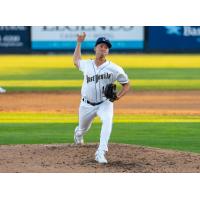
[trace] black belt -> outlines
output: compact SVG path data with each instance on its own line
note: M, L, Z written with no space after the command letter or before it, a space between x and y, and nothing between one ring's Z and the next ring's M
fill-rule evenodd
M103 103L103 101L96 103L94 103L84 99L83 97L82 100L83 101L93 106L99 105L99 104Z

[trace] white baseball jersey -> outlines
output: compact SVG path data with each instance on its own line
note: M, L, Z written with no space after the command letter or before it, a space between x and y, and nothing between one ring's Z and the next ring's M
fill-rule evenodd
M122 84L127 83L128 83L128 77L127 75L121 67L109 61L107 61L101 65L102 66L97 67L94 60L80 60L79 63L79 70L83 72L84 77L84 81L83 81L81 93L84 98L91 102L97 103L98 102L105 101L106 99L105 95L104 94L104 90L107 84L113 83L117 81Z

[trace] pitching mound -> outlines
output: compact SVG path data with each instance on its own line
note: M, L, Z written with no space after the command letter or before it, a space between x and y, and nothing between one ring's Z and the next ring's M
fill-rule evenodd
M98 144L89 144L81 146L70 144L60 144L56 145L52 145L1 145L0 148L1 155L0 162L0 172L104 172L108 173L123 172L200 172L200 154L188 153L169 150L164 150L153 148L149 148L133 145L111 144L109 146L109 152L107 156L109 163L105 165L99 164L94 161L94 155Z

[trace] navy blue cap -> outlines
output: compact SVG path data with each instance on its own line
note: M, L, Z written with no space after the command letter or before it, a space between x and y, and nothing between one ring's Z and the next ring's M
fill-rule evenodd
M105 37L101 37L99 38L98 38L96 42L95 47L99 44L103 43L107 44L108 48L111 48L112 46L111 42L106 38Z

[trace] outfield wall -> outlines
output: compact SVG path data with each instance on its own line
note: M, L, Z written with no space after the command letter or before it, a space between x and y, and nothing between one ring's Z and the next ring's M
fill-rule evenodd
M145 51L148 52L178 52L188 52L186 53L193 52L200 52L200 27L196 26L156 26L152 27L146 27L146 40L145 42L146 46Z
M87 37L82 45L82 49L91 51L94 48L96 39L103 36L109 38L112 42L112 50L116 50L120 51L129 50L133 51L140 50L142 51L144 48L144 27L140 26L128 26L130 27L122 26L115 27L111 26L87 26L89 27L82 26L78 26L70 27L72 26L61 27L57 26L53 27L37 26L39 27L32 27L31 32L31 42L33 50L53 50L55 51L60 50L73 51L76 46L76 42L77 34L84 32L87 32Z
M93 50L96 38L104 36L111 40L113 47L110 52L125 53L125 52L138 53L200 53L200 26L123 26L35 26L31 27L27 26L0 26L0 54L23 54L54 53L72 53L76 45L76 38L77 34L85 31L87 34L86 40L82 45L82 52L93 52Z
M29 26L0 26L0 53L30 53L31 51L31 37L30 39L31 31L30 33L31 29Z

